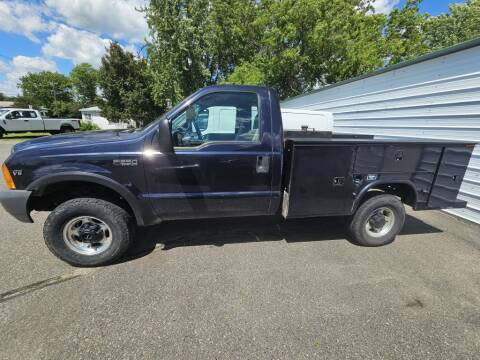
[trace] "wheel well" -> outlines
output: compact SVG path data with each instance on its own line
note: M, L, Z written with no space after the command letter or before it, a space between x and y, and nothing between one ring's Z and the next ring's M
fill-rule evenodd
M416 199L416 192L412 186L408 184L404 183L394 183L392 184L381 184L375 185L368 190L362 197L359 202L359 205L371 198L378 195L383 194L390 194L399 197L403 203L408 204L406 205L414 206Z
M82 181L64 181L50 184L43 188L38 190L33 193L29 203L29 210L47 211L51 211L64 202L76 198L86 197L99 199L111 202L119 206L125 210L131 215L134 216L133 210L126 200L119 194L110 188L99 184Z
M70 124L62 124L60 127L60 129L65 128L69 128L74 129L72 125Z

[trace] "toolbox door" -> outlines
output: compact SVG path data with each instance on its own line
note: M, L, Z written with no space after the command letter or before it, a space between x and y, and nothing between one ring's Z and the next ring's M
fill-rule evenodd
M283 212L284 218L332 215L342 215L347 213L351 207L353 200L353 192L352 169L354 160L355 150L353 146L308 146L294 145L291 164L289 185L286 191L286 197Z
M464 207L466 202L456 200L459 192L461 184L467 168L471 154L472 149L464 146L452 146L450 147L445 147L440 162L430 194L428 202L428 208L447 208Z

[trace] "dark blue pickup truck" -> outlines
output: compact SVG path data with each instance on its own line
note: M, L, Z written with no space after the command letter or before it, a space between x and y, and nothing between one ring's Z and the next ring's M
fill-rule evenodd
M2 168L9 190L0 192L0 200L4 208L19 221L32 222L30 211L51 211L44 227L45 243L54 254L68 263L79 266L94 266L109 263L120 257L132 242L135 227L157 224L165 220L281 214L286 218L329 216L348 216L348 232L353 240L364 246L377 246L391 243L402 228L405 215L403 202L417 210L465 207L465 202L457 200L457 195L473 149L473 143L420 140L384 140L311 131L283 131L279 102L276 93L269 88L244 86L213 86L197 91L160 118L143 129L60 135L41 138L16 144Z

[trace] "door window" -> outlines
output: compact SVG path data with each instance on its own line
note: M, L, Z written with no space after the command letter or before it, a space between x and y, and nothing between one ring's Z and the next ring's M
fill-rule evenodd
M260 137L258 102L258 98L255 93L243 92L219 92L206 95L190 105L181 113L171 121L171 130L174 146L179 147L189 147L201 145L206 142L217 141L237 141L258 142Z
M21 115L19 111L12 111L9 115L10 117L8 118L13 119L17 119L21 118Z

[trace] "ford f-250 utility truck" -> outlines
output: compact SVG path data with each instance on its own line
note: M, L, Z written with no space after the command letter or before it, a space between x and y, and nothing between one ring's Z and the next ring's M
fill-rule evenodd
M32 109L10 108L0 108L0 139L5 134L11 133L32 132L48 132L53 134L73 132L79 129L80 123L80 119L67 119L47 118L43 118L40 112Z
M364 246L377 246L390 243L403 227L405 215L403 202L417 210L464 207L466 203L456 198L473 149L474 143L422 140L382 140L365 137L341 136L310 131L283 131L280 106L276 93L269 88L244 86L216 86L200 89L144 129L61 135L31 140L17 144L3 166L3 174L9 189L0 193L0 200L6 210L20 221L31 222L30 211L51 211L44 226L45 243L54 254L68 263L79 266L94 266L109 263L120 257L132 242L135 226L145 226L176 219L272 215L280 213L287 219L326 216L347 216L348 232L353 240ZM208 129L208 112L219 107L230 109L225 119L234 123L213 126L206 134L200 129Z

